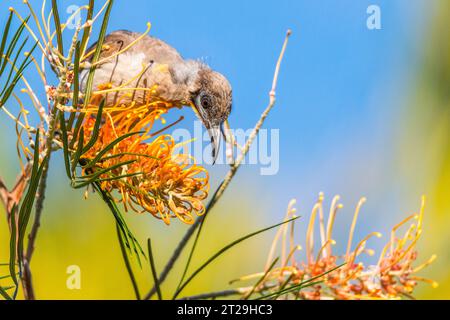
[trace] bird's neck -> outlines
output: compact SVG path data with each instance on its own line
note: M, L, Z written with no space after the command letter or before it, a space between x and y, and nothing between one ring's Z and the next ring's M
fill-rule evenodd
M200 90L202 86L202 76L206 70L210 70L207 66L198 61L192 60L185 60L172 65L170 66L170 77L171 85L165 87L160 93L162 98L171 101L177 101L181 104L185 104L189 105L193 103L192 99L194 94Z
M174 66L173 71L173 79L176 84L184 85L192 92L196 91L196 87L200 86L200 78L202 71L209 67L199 61L191 60L185 60Z

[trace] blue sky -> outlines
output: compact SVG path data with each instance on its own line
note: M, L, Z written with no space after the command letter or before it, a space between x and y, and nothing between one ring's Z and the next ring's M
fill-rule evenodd
M340 193L345 203L352 209L361 195L368 197L367 213L373 223L364 233L392 218L390 212L405 214L418 206L419 200L412 204L401 198L402 185L392 173L395 149L392 139L403 108L419 53L418 49L428 17L424 1L388 0L296 1L180 1L116 0L108 30L125 29L144 32L147 20L152 23L151 34L164 40L175 47L185 58L200 58L228 77L233 87L234 109L229 119L233 127L252 128L267 103L275 64L286 30L291 27L293 32L280 74L277 104L264 127L280 129L280 170L277 176L260 176L258 167L244 167L232 187L229 194L250 194L250 199L257 200L261 215L279 220L289 199L295 197L301 200L300 208L309 210L319 191L325 191L329 201L335 193ZM381 8L382 30L369 31L366 26L367 6L377 4ZM225 167L212 167L213 187L226 171ZM64 5L84 4L84 1L60 1L61 16L64 21ZM183 125L189 126L193 116L189 114ZM7 0L8 5L23 6L16 1Z

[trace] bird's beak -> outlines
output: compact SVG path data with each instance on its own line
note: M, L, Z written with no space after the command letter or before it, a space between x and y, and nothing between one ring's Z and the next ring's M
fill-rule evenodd
M217 125L213 125L209 123L205 123L205 127L207 128L211 141L213 164L214 165L217 159L219 152L221 140L221 136L223 135L223 125L221 124Z
M221 135L225 136L224 134L223 123L218 124L214 124L211 120L206 117L206 115L201 108L199 108L194 102L193 107L194 111L201 120L203 124L208 131L211 140L213 164L214 165L217 159L219 152L221 140Z

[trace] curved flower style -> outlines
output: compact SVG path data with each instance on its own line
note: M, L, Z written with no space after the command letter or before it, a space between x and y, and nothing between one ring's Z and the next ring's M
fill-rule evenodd
M403 297L410 297L419 281L431 283L433 287L438 286L436 282L416 276L417 272L432 263L436 256L432 256L428 261L416 267L412 266L418 256L415 246L422 232L422 227L424 199L419 213L408 217L392 229L390 240L384 248L376 265L365 266L362 262L355 261L362 252L373 256L373 250L367 249L366 245L369 238L374 237L382 237L380 233L374 232L368 235L351 250L353 235L360 209L365 200L361 199L356 208L349 236L346 254L339 256L333 253L332 247L335 243L331 236L336 214L341 207L338 195L333 199L327 223L324 222L323 207L324 196L321 194L312 212L306 237L306 261L297 262L293 255L302 247L293 245L293 222L291 222L291 232L288 236L288 225L283 226L276 235L267 262L266 271L261 273L243 277L237 280L246 280L254 278L260 278L259 284L246 294L257 292L287 299L297 298L302 299L399 299ZM319 217L320 249L314 255L314 230L317 213ZM281 236L282 242L281 266L274 267L273 263L274 251ZM396 234L397 230L410 221L414 221L402 237ZM295 214L294 201L289 204L286 216L286 221Z
M194 222L193 213L200 215L204 213L205 207L202 201L207 197L209 186L209 177L206 169L194 163L190 155L182 154L175 154L176 145L173 138L166 134L158 135L164 130L176 123L172 123L161 130L151 133L155 122L160 120L164 125L165 121L162 117L173 105L167 102L150 100L143 104L117 102L114 106L104 108L102 119L103 123L98 131L98 138L95 143L83 156L84 162L88 163L102 154L100 160L95 162L95 166L83 168L83 177L95 174L109 168L114 168L100 175L98 181L102 189L111 193L115 191L120 195L116 200L123 203L125 210L130 209L138 213L148 212L170 225L171 218L178 218L185 223L190 224ZM96 117L102 96L96 94L84 112L87 120L83 123L84 141L88 141L94 133ZM122 137L126 137L109 149L109 145Z

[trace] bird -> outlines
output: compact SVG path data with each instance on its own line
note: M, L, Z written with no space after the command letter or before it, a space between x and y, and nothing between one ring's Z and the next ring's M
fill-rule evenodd
M163 100L181 106L192 106L195 113L200 119L207 130L211 140L213 165L216 161L222 136L225 137L224 130L224 123L227 119L232 109L232 88L226 77L220 73L213 70L206 64L198 60L183 58L176 49L160 39L147 35L126 30L117 30L105 36L99 58L95 64L92 63L93 55L91 54L84 62L80 75L80 92L86 92L88 85L89 71L94 68L92 88L109 83L114 87L121 86L125 88L155 88L155 98ZM133 94L121 99L132 99L135 103L144 102L146 98L146 90L135 90ZM117 96L113 95L105 95L105 106L115 104ZM94 43L86 52L93 52L98 44Z

